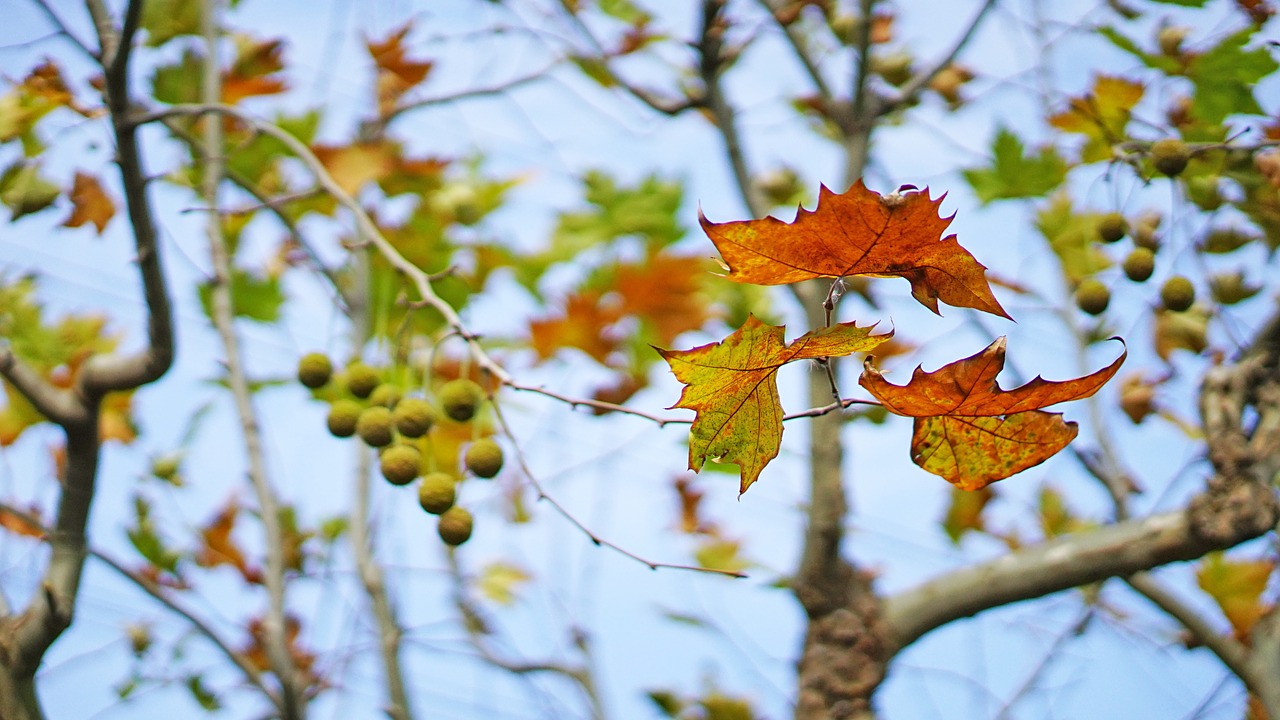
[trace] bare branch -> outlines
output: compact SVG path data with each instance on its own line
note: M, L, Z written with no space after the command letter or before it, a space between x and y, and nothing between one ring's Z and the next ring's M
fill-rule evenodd
M703 567L650 561L614 543L602 538L580 521L553 497L547 493L525 461L523 454L517 450L517 461L523 474L538 495L537 499L548 503L559 514L590 539L593 544L611 549L654 570L662 568L706 573L741 578L747 577L744 573ZM508 437L514 437L511 428L497 403L492 404L500 427Z
M895 110L912 104L917 101L920 95L933 79L954 62L956 58L971 39L987 14L996 4L995 0L986 0L973 19L959 37L948 53L929 68L919 73L902 86L896 95L882 103L878 114L887 114Z
M954 620L976 614L984 610L1115 577L1123 577L1169 563L1197 558L1210 551L1223 549L1263 534L1271 528L1240 524L1233 536L1206 538L1197 533L1189 513L1173 512L1115 524L1085 532L1058 537L1008 554L990 562L963 568L886 599L883 612L897 647L905 647L929 631Z
M725 96L720 81L720 75L723 69L723 38L726 27L721 15L727 0L702 0L700 35L696 45L700 57L698 70L704 85L706 107L714 119L725 145L725 152L744 203L752 217L762 217L767 210L764 203L753 190L750 173L745 157L735 112Z
M89 57L96 58L98 54L71 31L47 0L33 0L35 4L54 26L58 34L64 37L72 43L82 52Z
M232 262L217 211L224 164L222 122L212 117L202 128L201 166L204 170L199 191L209 210L205 225L213 274L210 293L210 316L222 344L228 383L239 419L250 481L259 507L266 548L266 569L263 580L268 596L268 608L263 624L266 655L280 684L279 709L286 720L306 717L306 707L286 633L285 588L285 563L278 500L268 475L257 413L254 407L234 321L233 299L231 290ZM203 70L203 100L215 102L221 95L221 72L218 62L218 43L221 38L221 4L215 0L208 0L202 4L202 25L206 54Z
M1126 583L1135 591L1145 597L1188 630L1197 641L1209 649L1253 691L1267 682L1269 678L1254 677L1248 662L1249 651L1242 643L1220 632L1212 626L1193 608L1184 602L1173 592L1148 573L1143 572L1126 578Z
M70 391L55 387L15 356L7 342L0 340L0 375L10 382L39 412L54 423L64 426L71 424L84 423L86 410Z
M801 64L823 101L829 104L835 103L837 99L822 73L811 53L804 36L794 23L786 23L778 22L788 41L793 53ZM776 18L779 7L776 0L758 0L759 4Z

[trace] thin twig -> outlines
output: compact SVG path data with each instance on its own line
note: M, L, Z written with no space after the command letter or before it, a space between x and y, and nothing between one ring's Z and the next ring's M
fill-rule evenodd
M97 58L97 53L73 33L49 3L48 0L34 0L34 4L41 10L55 27L58 34L65 37L87 56L91 58Z
M547 493L528 465L523 454L517 446L516 458L523 475L537 494L537 500L546 502L559 514L585 535L593 544L611 549L654 570L662 568L699 572L741 578L747 577L743 572L723 570L687 565L651 561L599 536L579 520L551 495ZM494 402L492 406L500 428L509 437L514 437L510 426L507 422L499 404Z
M127 567L123 562L100 550L90 547L87 554L98 560L190 624L241 670L248 682L256 687L268 698L274 693L264 683L261 675L244 654L237 651L210 625L174 597L164 592L163 588L151 579ZM7 503L0 502L0 511L10 514L43 533L42 541L48 541L50 531L43 526L39 518Z
M957 39L948 53L929 68L917 74L902 86L896 96L883 102L879 110L881 116L915 103L920 95L933 79L954 62L958 55L969 42L987 14L996 5L996 0L986 0L973 19Z
M259 424L235 328L232 289L232 262L217 211L224 164L222 123L214 116L203 122L201 152L204 171L199 192L210 210L205 226L213 274L210 293L211 318L222 344L228 384L236 408L246 455L248 476L258 503L266 548L266 568L263 580L268 596L268 608L263 625L267 658L281 686L279 710L286 720L306 718L305 701L299 687L299 674L290 653L286 627L284 547L280 523L279 502L268 476ZM204 0L202 7L202 24L206 53L203 76L203 101L216 102L221 92L218 44L221 39L221 6L219 0Z
M501 655L486 642L483 629L489 627L480 609L467 595L466 583L454 550L450 547L446 556L454 588L453 597L455 605L463 619L461 623L467 634L469 644L484 662L506 672L519 676L537 674L552 674L562 676L574 682L582 691L590 706L593 720L601 720L604 716L603 705L588 664L574 665L548 660L538 661L515 660ZM585 653L585 643L575 637L575 646Z

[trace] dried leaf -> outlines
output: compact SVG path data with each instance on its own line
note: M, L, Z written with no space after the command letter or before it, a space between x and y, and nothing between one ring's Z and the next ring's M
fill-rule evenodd
M1142 98L1145 89L1141 83L1116 76L1099 75L1094 78L1092 92L1070 100L1068 108L1050 117L1049 123L1060 130L1081 134L1087 137L1086 145L1082 151L1082 161L1089 162L1108 160L1112 156L1111 146L1126 138L1126 129L1132 110Z
M562 348L577 348L601 364L608 364L608 357L619 349L620 335L612 326L623 316L619 308L602 301L601 292L594 290L582 290L566 298L563 314L531 320L529 326L532 346L542 361L551 358Z
M981 352L928 373L918 366L906 387L888 383L868 359L859 382L891 412L915 418L911 455L916 464L965 490L976 490L1040 463L1065 447L1077 434L1077 424L1062 421L1060 414L1039 411L1043 407L1091 396L1116 373L1127 355L1127 349L1114 363L1090 375L1068 381L1046 381L1039 377L1014 390L1006 391L998 386L996 377L1005 364L1006 339L1002 336Z
M728 280L764 285L788 284L818 277L844 277L853 275L900 276L911 282L913 297L937 314L939 301L958 307L970 307L1009 318L992 293L981 264L951 236L941 237L952 220L937 215L942 198L930 199L927 190L886 197L867 189L860 181L845 194L836 194L822 186L816 210L800 209L792 224L770 217L758 220L714 223L699 215L702 226L729 266Z
M40 539L44 538L44 532L39 507L33 504L23 513L16 512L8 507L0 506L0 527L14 534Z
M202 544L195 556L195 563L202 567L212 568L221 565L230 565L240 571L247 583L259 583L262 579L261 571L249 565L243 553L231 536L239 511L239 505L233 499L201 531Z
M434 64L429 61L415 61L407 58L403 42L412 28L412 23L406 23L382 42L368 41L366 47L377 68L377 104L379 116L385 118L395 110L404 94L424 81Z
M740 492L744 492L758 477L762 469L777 455L781 443L783 414L777 389L776 372L784 364L797 360L842 356L869 351L893 334L871 336L871 328L859 328L851 322L809 332L789 345L784 345L784 327L764 324L751 315L743 326L722 341L683 351L659 350L677 378L686 385L679 400L673 407L692 409L697 413L690 432L689 469L699 471L708 459L739 465L741 474Z
M73 205L71 215L61 224L65 227L78 227L91 222L100 236L104 232L105 228L114 215L116 210L114 203L104 190L96 177L77 171L69 197Z

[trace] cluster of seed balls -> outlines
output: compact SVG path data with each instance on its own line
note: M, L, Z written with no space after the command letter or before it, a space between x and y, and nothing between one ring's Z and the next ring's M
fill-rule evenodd
M1124 214L1112 212L1101 216L1097 224L1097 233L1100 240L1106 243L1116 243L1127 235L1132 235L1134 249L1123 259L1122 270L1131 281L1142 283L1149 279L1154 271L1155 254L1160 245L1155 233L1158 219L1142 218L1132 229ZM1184 141L1174 138L1164 138L1153 143L1149 152L1151 161L1156 170L1169 177L1177 176L1185 169L1190 159L1191 151ZM1195 288L1187 277L1175 274L1165 281L1160 290L1161 305L1167 310L1181 312L1188 310L1195 302ZM1075 302L1081 310L1091 315L1098 315L1105 311L1110 302L1110 290L1103 282L1095 278L1087 278L1080 282L1075 291Z
M475 416L485 396L482 388L472 380L458 379L445 382L435 394L439 409L425 398L404 396L399 385L382 382L379 372L360 361L349 364L341 376L349 397L339 397L331 402L327 424L330 433L339 438L358 436L366 445L379 450L380 470L386 480L396 486L406 486L418 479L419 503L426 512L439 516L438 533L447 545L458 546L470 539L474 519L468 510L456 504L458 480L449 473L437 470L424 471L424 457L414 441L427 435L440 418L440 412L456 422L468 422ZM486 479L495 477L502 468L504 460L502 447L490 437L471 442L463 456L465 467L474 476ZM300 383L314 391L323 388L334 380L334 368L328 356L322 353L309 353L299 360L297 376Z

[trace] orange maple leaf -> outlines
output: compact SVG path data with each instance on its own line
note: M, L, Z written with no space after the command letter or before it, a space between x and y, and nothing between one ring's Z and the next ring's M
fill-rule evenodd
M819 277L842 277L860 275L904 277L911 283L913 297L937 314L939 300L955 307L968 307L1009 318L992 293L984 268L953 236L941 237L953 219L937 215L943 196L933 201L926 190L885 197L866 188L860 180L846 193L837 195L822 185L816 210L800 208L792 224L770 217L757 220L713 223L700 214L700 223L729 266L728 280L763 285L787 284Z
M210 568L225 564L235 567L249 583L260 583L262 579L261 571L249 565L243 553L231 536L238 515L239 507L233 499L207 526L201 530L202 545L196 554L195 561L198 566Z
M609 356L619 349L619 333L612 328L622 315L618 308L602 302L602 294L596 290L582 290L566 298L563 315L532 320L529 324L531 342L541 361L553 357L560 348L575 347L602 364L608 364Z
M234 104L246 97L277 94L287 89L287 85L281 77L271 77L284 69L283 57L284 41L279 39L259 41L241 37L237 39L238 53L230 68L222 74L221 100L227 104Z
M697 412L690 431L689 469L699 472L707 458L737 464L741 473L740 493L745 491L780 450L783 414L777 388L776 373L782 365L796 360L835 357L868 351L888 339L893 333L871 336L871 327L861 328L852 323L839 324L809 332L788 345L784 344L784 327L767 325L750 315L743 326L722 341L682 351L657 349L680 381L686 385L679 400L672 408L687 408Z
M432 61L413 61L406 57L403 42L412 27L411 23L406 23L382 42L368 41L366 45L367 50L377 66L377 103L380 117L386 117L395 111L401 97L407 92L425 80L433 66Z
M949 364L931 373L917 367L906 387L888 383L868 359L859 382L892 413L915 418L911 450L913 461L925 470L942 477L963 490L976 490L1043 462L1069 444L1079 432L1076 423L1062 421L1060 413L1043 412L1040 408L1090 396L1114 376L1127 356L1127 350L1109 366L1089 375L1067 381L1047 381L1039 377L1018 388L1005 392L995 380L1005 363L1006 339L1002 336L980 353Z
M61 225L65 227L78 227L91 222L100 236L104 232L105 228L114 215L116 210L114 203L104 190L96 177L78 171L74 176L73 186L69 196L72 203L72 211L68 218Z

